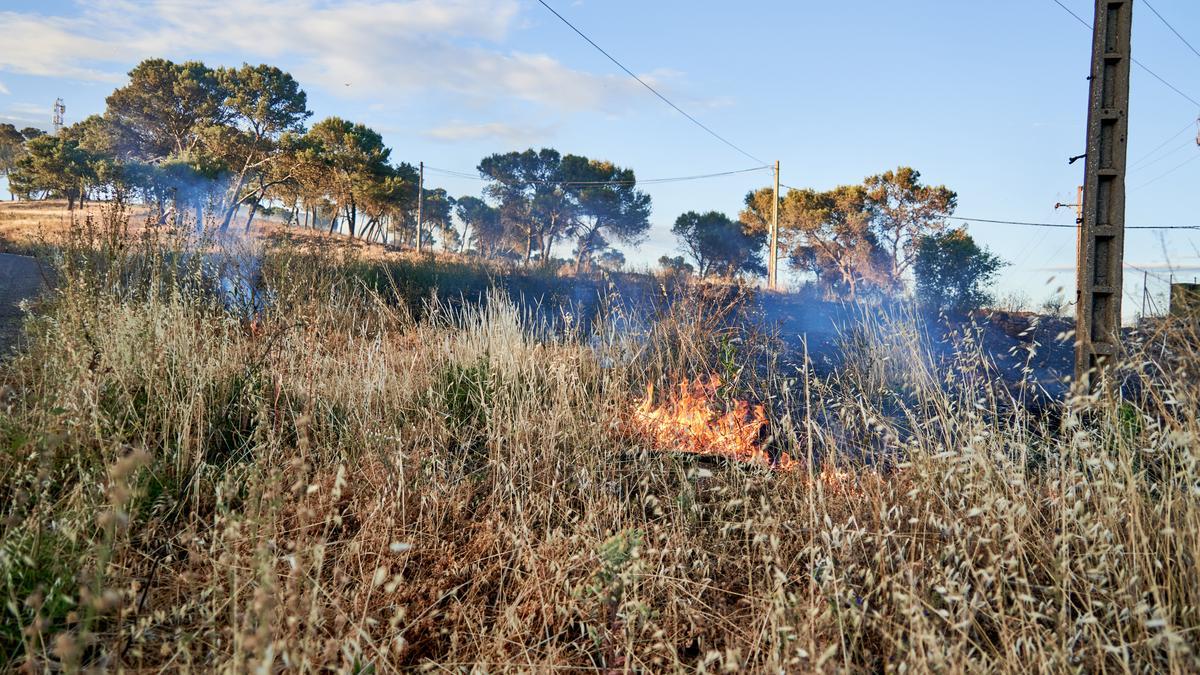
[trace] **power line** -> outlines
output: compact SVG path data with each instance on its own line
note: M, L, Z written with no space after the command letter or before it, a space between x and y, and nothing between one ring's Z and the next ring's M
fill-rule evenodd
M948 220L957 220L972 223L995 224L1078 230L1080 225L1071 224L991 219L965 217L947 214L939 214L941 218ZM1200 230L1200 225L1182 225L1178 226L1125 226L1126 230ZM799 189L788 186L780 185L792 189ZM1192 159L1200 159L1200 155Z
M537 1L587 42L644 87L672 108L712 136L731 148L762 165L766 166L767 162L751 154L714 131L705 125L671 101L624 65L595 42L543 0Z
M1160 82L1194 105L1200 108L1200 101L1190 96L1168 81L1135 58L1130 57L1130 61L1152 76ZM1090 30L1093 30L1093 26L1073 11L1059 0L1051 0L1084 26Z
M1195 142L1191 139L1185 139L1183 143L1178 145L1174 148L1149 162L1143 164L1129 173L1138 173L1146 171L1152 167L1186 149L1195 147Z
M947 220L957 220L976 223L998 224L1050 228L1069 229L1079 229L1079 225L1069 224L989 219L974 218L951 215L941 215ZM1182 225L1180 226L1125 226L1126 230L1200 230L1200 225Z
M1200 52L1185 38L1174 27L1170 22L1166 20L1160 12L1152 6L1148 0L1143 0L1143 2L1159 19L1177 37L1198 57L1200 57Z
M569 181L541 180L529 181L536 184L585 187L587 186L624 185L652 185L699 180L767 170L772 167L761 166L744 169L706 174L663 178L653 178L637 180L591 181ZM455 177L485 182L489 182L491 179L461 171L431 167L426 165L426 170Z
M1131 169L1136 167L1147 159L1148 159L1182 134L1194 128L1197 122L1190 120L1183 128L1176 132L1152 150L1131 164ZM1191 142L1189 138L1189 143Z
M1078 229L1079 225L1071 224L1051 223L1003 220L993 219L985 219L946 215L944 218L948 220L957 220L975 223L999 224L1049 228L1073 229Z
M1135 191L1140 190L1165 178L1186 166L1200 159L1200 155L1196 155L1171 169L1143 184L1133 189Z
M1092 29L1092 25L1077 14L1059 0L1051 0L1054 2L1076 19L1080 23L1090 30Z
M1142 272L1147 275L1154 278L1159 281L1163 282L1170 283L1170 279L1162 276L1148 269L1126 262L1124 266L1131 269Z
M1188 101L1200 108L1200 102L1185 93L1139 61L1135 58L1131 57L1131 62L1138 66L1155 78L1160 82Z

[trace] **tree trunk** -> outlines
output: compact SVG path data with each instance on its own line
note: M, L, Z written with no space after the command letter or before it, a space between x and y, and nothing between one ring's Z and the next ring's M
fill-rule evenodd
M250 231L251 225L258 210L259 210L260 202L256 199L252 205L245 228L246 233Z
M240 176L233 192L231 202L227 208L221 225L219 230L224 231L228 229L243 201L240 197L241 191L245 184L246 175L244 171Z
M346 205L343 209L348 229L349 235L352 239L356 237L356 215L357 217L356 207L352 199L350 204Z
M574 275L578 276L581 274L585 258L590 258L592 242L596 229L592 229L580 236Z

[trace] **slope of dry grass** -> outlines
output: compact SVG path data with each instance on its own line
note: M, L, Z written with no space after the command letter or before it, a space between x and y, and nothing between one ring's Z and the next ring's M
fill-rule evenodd
M1200 454L1195 351L1173 365L1166 386L1123 402L1110 396L1073 401L1056 416L1032 417L987 385L986 365L965 335L959 359L942 371L929 366L919 331L903 326L864 326L849 365L831 377L738 367L770 343L715 328L712 302L690 296L644 321L614 297L607 320L586 335L547 325L506 297L457 308L437 304L419 321L345 273L344 261L284 247L267 252L263 266L274 304L253 323L216 300L196 259L163 254L188 244L166 238L110 247L120 215L63 248L61 287L28 323L29 348L0 371L0 591L0 665L34 670L96 666L137 669L390 671L419 665L434 670L779 671L1196 671L1200 619ZM774 449L788 452L803 468L787 473L653 450L631 420L648 380L661 385L710 370L728 375L728 393L768 402Z
M65 200L48 199L42 200L0 201L0 251L31 252L45 245L52 245L62 239L78 224L89 218L99 220L112 208L120 208L128 221L128 231L136 235L148 230L169 229L150 222L150 208L141 204L115 205L109 202L90 201L70 211ZM275 244L288 244L297 249L322 251L331 254L352 253L364 259L387 260L414 258L413 254L387 248L376 242L368 242L338 234L329 234L327 229L308 229L296 226L285 226L280 219L261 215L255 219L250 228L246 228L247 212L243 209L231 223L230 233L240 239ZM217 213L206 212L206 226L211 230L218 226ZM181 225L188 226L194 225L194 217L189 213ZM460 259L452 254L440 252L443 258Z

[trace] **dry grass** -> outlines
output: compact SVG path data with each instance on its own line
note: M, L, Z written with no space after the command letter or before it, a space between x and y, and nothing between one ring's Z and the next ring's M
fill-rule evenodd
M72 211L68 210L66 200L0 201L0 251L31 252L60 241L71 232L73 225L89 218L99 221L114 206L108 202L90 201ZM359 259L385 261L418 259L415 253L386 247L376 242L369 242L339 234L331 234L325 229L308 229L296 226L285 226L280 219L264 216L258 216L247 231L246 224L247 213L244 209L231 223L231 232L241 239L272 245L286 244L298 250L337 255L352 254ZM151 224L149 207L141 205L121 206L128 220L128 231L133 235L164 228ZM216 214L209 211L206 216L206 226L212 229L217 225ZM441 258L463 262L465 257L439 251ZM194 225L194 217L188 215L183 225Z
M986 366L967 336L954 363L934 369L916 329L865 325L851 363L832 378L736 366L772 347L761 338L714 327L729 310L693 294L638 321L614 298L609 320L586 335L552 330L504 297L459 309L437 306L421 322L386 302L325 256L283 248L268 252L263 266L275 303L253 324L215 300L195 259L167 256L180 242L150 238L119 251L104 244L121 219L114 213L84 241L68 242L61 259L63 284L27 325L29 348L0 370L1 664L33 671L90 666L144 670L390 671L412 667L460 671L1046 671L1193 672L1200 667L1200 489L1197 356L1188 352L1161 387L1125 401L1109 396L1076 400L1049 417L1034 417L988 386ZM775 447L800 460L806 470L787 473L654 451L629 422L646 384L693 376L706 368L723 371L737 392L769 403Z

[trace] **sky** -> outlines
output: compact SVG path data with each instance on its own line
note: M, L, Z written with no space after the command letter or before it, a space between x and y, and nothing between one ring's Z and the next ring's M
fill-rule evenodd
M947 185L959 194L958 216L1071 224L1075 214L1053 204L1074 202L1084 166L1066 160L1084 152L1091 33L1052 0L1001 3L955 0L847 0L747 0L737 3L688 0L547 0L551 5L624 64L700 121L757 159L781 162L784 185L825 189L903 165L915 167L927 183ZM604 159L635 169L640 179L698 175L751 168L761 164L707 134L648 92L534 0L226 0L220 3L185 0L0 1L0 121L48 126L54 98L65 99L67 124L103 110L105 97L142 58L200 59L212 66L267 62L293 73L308 93L314 120L337 114L381 131L396 160L427 163L427 183L456 195L479 194L482 182L443 174L438 169L472 173L480 158L491 153L542 146ZM1132 74L1127 223L1140 226L1200 225L1196 187L1200 172L1196 121L1200 98L1200 58L1140 2L1135 6L1133 50L1140 61L1184 93L1179 94L1139 68ZM1075 232L1069 230L975 223L970 234L1008 262L996 290L1037 305L1058 291L1073 297ZM716 209L735 217L747 192L771 183L769 169L710 179L645 186L654 203L651 234L643 244L623 247L632 265L648 265L677 248L669 227L683 211ZM1128 231L1125 315L1141 310L1144 270L1150 270L1149 291L1162 304L1168 279L1200 276L1200 231ZM1200 47L1200 3L1190 0L1153 0L1155 8L1192 44ZM1090 22L1093 1L1060 0Z

